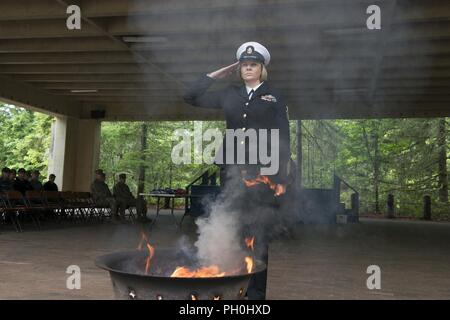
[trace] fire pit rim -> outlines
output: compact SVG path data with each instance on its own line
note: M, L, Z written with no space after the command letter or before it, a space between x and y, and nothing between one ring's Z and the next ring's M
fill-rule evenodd
M95 259L95 265L100 268L114 273L128 276L132 276L146 278L171 279L174 281L192 281L193 278L197 281L205 280L206 281L212 281L216 279L233 278L238 278L245 277L264 271L266 268L266 264L260 260L254 258L254 264L255 266L253 271L249 273L243 273L232 275L227 275L220 277L174 277L157 275L147 274L134 273L110 267L107 264L108 259L112 259L116 260L116 261L122 257L125 257L129 255L136 255L136 254L144 256L146 255L145 251L135 250L125 250L123 251L117 251L106 254L99 256ZM164 248L159 248L158 251L169 251L174 249L166 247Z

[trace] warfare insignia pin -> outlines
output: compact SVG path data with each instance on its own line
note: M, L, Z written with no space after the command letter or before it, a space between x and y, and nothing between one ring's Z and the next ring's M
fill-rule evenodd
M261 99L266 101L273 102L277 102L277 99L272 95L263 95L265 96L261 96Z

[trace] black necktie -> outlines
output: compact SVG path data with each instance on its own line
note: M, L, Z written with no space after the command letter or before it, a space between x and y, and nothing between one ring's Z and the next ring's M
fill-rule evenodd
M248 95L249 101L251 99L252 95L254 92L253 88L249 93Z

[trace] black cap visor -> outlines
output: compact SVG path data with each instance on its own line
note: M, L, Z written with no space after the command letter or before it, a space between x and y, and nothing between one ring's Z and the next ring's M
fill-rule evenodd
M256 52L249 54L245 52L243 53L242 53L239 60L240 62L247 61L252 61L264 64L264 57L260 54Z

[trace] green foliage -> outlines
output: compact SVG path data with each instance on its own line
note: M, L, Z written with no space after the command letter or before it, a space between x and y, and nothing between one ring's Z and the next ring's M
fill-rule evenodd
M50 130L52 121L52 117L40 113L36 113L25 109L3 104L0 104L0 165L17 169L23 167L28 170L35 169L40 170L43 175L47 175L48 157L48 152L50 144Z
M141 142L140 138L142 122L136 122L106 122L102 123L102 130L100 167L109 174L107 181L111 186L119 173L128 173L127 180L133 192L137 191L139 171L139 166L143 165L146 171L144 191L149 191L155 188L183 188L208 168L208 164L188 164L176 165L172 163L171 152L173 147L179 141L172 141L173 132L177 129L186 129L194 132L194 121L181 121L179 122L148 122L147 148L144 152L146 160L142 162L140 148ZM203 131L212 128L224 129L224 122L203 122Z
M337 149L342 138L342 134L334 123L334 121L323 120L321 121L302 121L301 131L302 130L302 185L307 188L332 188L333 180L333 174L335 170L335 162L337 158ZM292 123L291 125L291 136L295 136L296 131L292 130ZM295 137L295 146L291 147L294 154L297 142Z
M356 189L360 193L361 212L374 212L377 200L382 213L386 211L386 203L388 194L394 194L397 214L421 216L424 196L431 195L433 204L433 214L449 212L450 206L445 203L439 203L438 192L438 156L437 137L438 119L383 119L381 120L345 120L323 121L303 121L303 132L312 131L312 135L304 134L303 150L304 164L303 180L306 187L312 187L310 177L316 175L318 171L325 163L329 163L330 169ZM324 122L333 130L315 130L320 122ZM344 190L342 202L349 202L351 190ZM375 197L375 181L376 177L379 183L379 198ZM308 161L323 164L319 168L308 165ZM379 162L378 175L375 174L375 161ZM308 152L314 154L312 161L307 159ZM447 151L450 143L447 130Z

